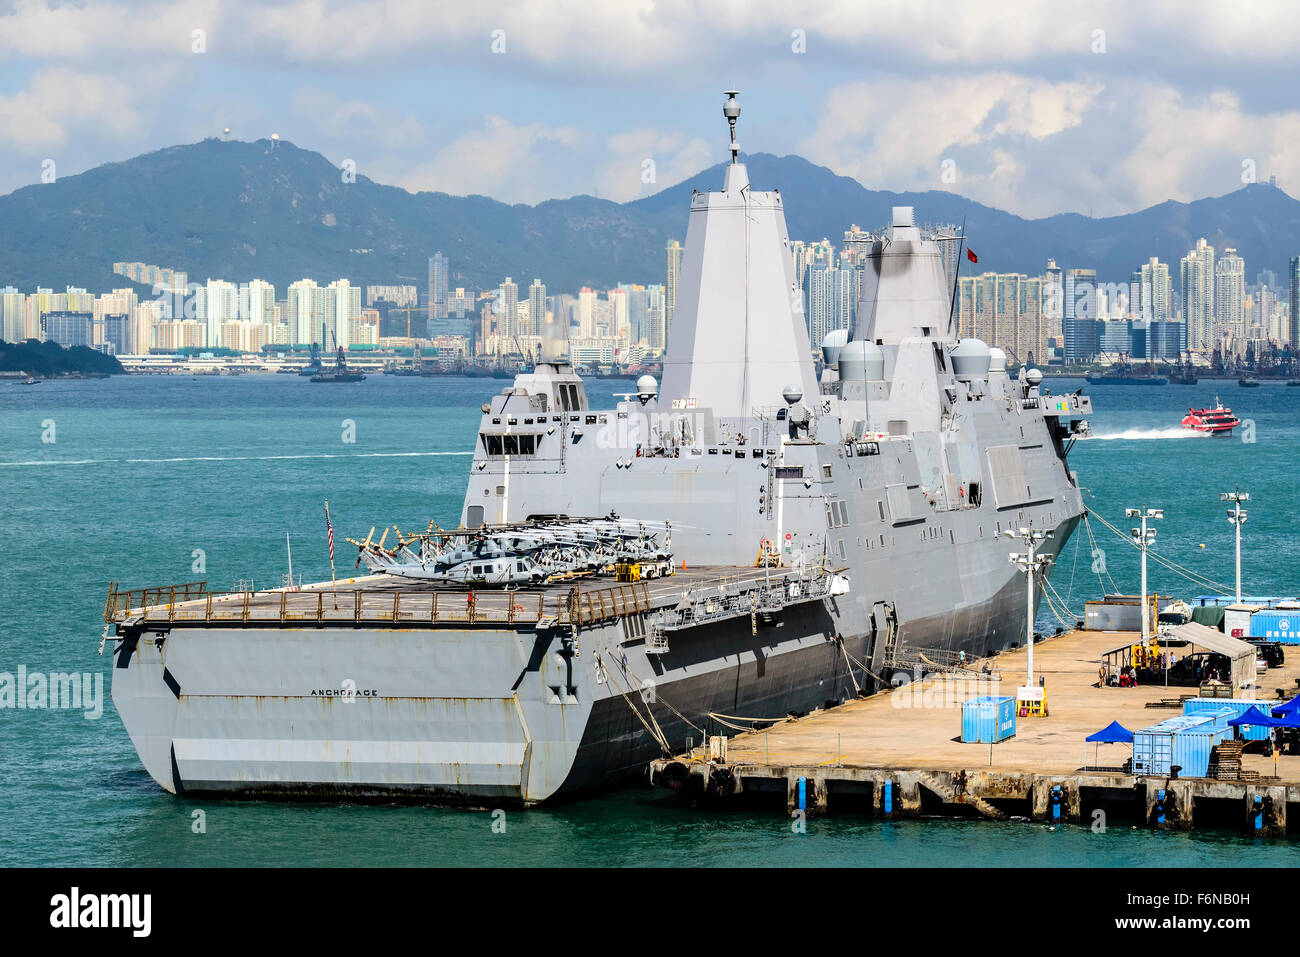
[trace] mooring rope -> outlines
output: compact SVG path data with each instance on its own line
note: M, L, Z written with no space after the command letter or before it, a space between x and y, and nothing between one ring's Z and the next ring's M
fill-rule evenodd
M1159 564L1197 584L1216 589L1225 595L1234 592L1231 586L1207 578L1149 548L1147 548L1148 556ZM1141 546L1128 535L1098 515L1097 520L1123 541L1135 548L1140 550Z
M854 688L856 697L862 693L859 685L853 672L853 667L850 661L846 646L842 638L838 642L846 662L846 667Z
M1098 551L1095 534L1091 526L1090 517L1091 511L1084 511L1084 523L1090 545L1090 553L1094 558L1094 571L1098 578L1100 588L1105 592L1105 581L1101 578L1104 570L1106 578L1110 580L1112 594L1119 591L1104 562L1098 567L1095 559Z
M702 735L708 734L705 730L694 723L671 704L658 690L657 685L651 682L655 689L654 699L656 703L661 703L677 717ZM641 679L625 662L620 661L619 666L632 680L645 687L645 680ZM646 701L646 707L653 717L649 701Z
M615 685L615 690L619 693L645 729L660 746L665 754L671 754L672 750L662 732L659 728L656 721L654 729L646 721L638 709L632 702L627 693L623 691L621 685ZM607 675L612 677L613 671L605 666L602 660L602 667ZM650 715L651 721L655 720L647 703L647 711Z

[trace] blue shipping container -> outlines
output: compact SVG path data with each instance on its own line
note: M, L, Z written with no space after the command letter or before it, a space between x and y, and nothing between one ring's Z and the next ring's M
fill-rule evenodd
M1243 596L1240 604L1272 608L1282 602L1296 602L1296 597L1272 596ZM1191 604L1195 606L1217 606L1224 607L1239 603L1231 596L1202 595L1191 598Z
M1207 773L1211 748L1223 740L1233 738L1232 729L1218 722L1224 720L1218 715L1180 715L1134 733L1133 771L1134 775L1168 776L1172 765L1180 766L1180 777L1204 777Z
M969 743L994 743L1016 735L1016 721L1015 698L1007 696L981 696L963 702L962 719L962 741Z
M1270 714L1271 703L1263 700L1194 698L1184 701L1184 715L1191 715L1216 717L1217 723L1226 725L1227 719L1239 716L1256 705L1265 714ZM1252 741L1269 739L1269 731L1268 727L1240 726L1237 729L1243 739Z
M1293 610L1262 610L1251 616L1250 636L1272 640L1285 644L1300 644L1300 609Z

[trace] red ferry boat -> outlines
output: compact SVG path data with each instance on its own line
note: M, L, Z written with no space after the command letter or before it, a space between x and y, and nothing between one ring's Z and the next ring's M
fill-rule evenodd
M1240 420L1233 415L1231 410L1223 406L1217 396L1215 408L1191 409L1182 421L1182 425L1187 428L1206 433L1227 435L1240 424Z

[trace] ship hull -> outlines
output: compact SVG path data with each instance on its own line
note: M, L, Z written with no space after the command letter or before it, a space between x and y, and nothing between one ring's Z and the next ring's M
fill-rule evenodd
M862 601L846 596L791 606L767 624L744 617L673 633L666 652L654 654L618 619L581 630L570 644L563 635L521 628L295 628L181 627L120 639L113 670L113 699L147 770L164 789L179 794L258 798L392 800L483 806L536 804L624 783L667 749L682 750L712 734L730 734L758 719L778 720L872 691L889 677L889 661L882 662L882 624ZM959 608L899 621L897 647L987 655L1025 640L1024 579L1003 570L994 592ZM1064 544L1077 518L1059 526L1053 545Z

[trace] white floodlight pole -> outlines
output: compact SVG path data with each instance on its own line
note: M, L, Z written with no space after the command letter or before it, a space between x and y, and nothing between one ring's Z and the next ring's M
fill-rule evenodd
M1228 520L1235 526L1235 600L1238 605L1242 602L1241 549L1241 527L1247 519L1247 510L1241 509L1241 503L1249 500L1249 495L1237 489L1230 493L1220 493L1220 501L1233 502L1233 508L1227 511Z
M1141 523L1140 528L1131 528L1131 533L1141 552L1141 640L1144 646L1152 634L1148 599L1147 554L1149 546L1156 537L1156 530L1148 528L1148 521L1164 518L1163 509L1142 508L1144 509L1130 508L1126 510L1126 518L1140 518Z
M1036 555L1036 547L1038 543L1051 536L1051 532L1034 529L1031 522L1028 527L1022 527L1018 532L1008 529L1004 533L1007 537L1024 539L1028 551L1021 553L1010 553L1009 560L1026 573L1026 636L1027 658L1027 686L1034 686L1034 575L1040 569L1051 563L1051 557Z

